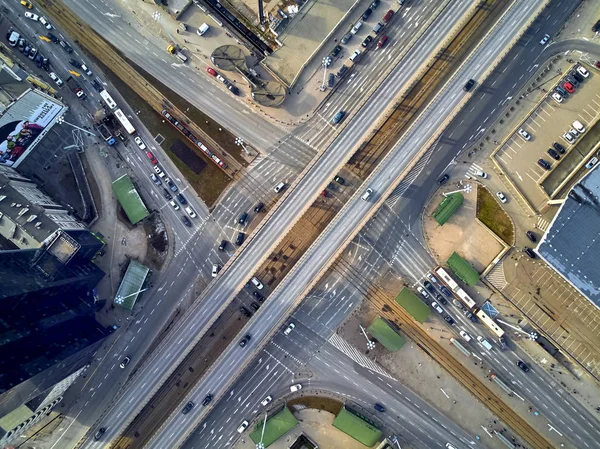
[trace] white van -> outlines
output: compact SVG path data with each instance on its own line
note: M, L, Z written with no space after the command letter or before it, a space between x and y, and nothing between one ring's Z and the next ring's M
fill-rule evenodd
M197 30L197 34L201 36L202 36L208 31L210 27L205 23L203 23Z
M477 340L483 347L489 351L491 351L493 347L485 338L481 336L477 336Z
M20 38L20 34L14 31L12 31L8 39L9 43L12 47L15 47L17 44Z

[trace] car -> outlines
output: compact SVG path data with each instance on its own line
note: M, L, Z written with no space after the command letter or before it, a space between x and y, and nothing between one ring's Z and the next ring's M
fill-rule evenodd
M363 40L363 41L361 45L365 48L373 41L373 36L369 35Z
M258 292L257 291L253 291L252 295L261 303L264 302L265 299L263 295L262 295Z
M564 82L563 84L563 88L568 92L570 93L574 93L575 89L572 83L568 82Z
M469 79L463 87L463 90L467 92L468 92L472 89L475 84L476 83L474 79Z
M537 240L536 236L535 235L532 231L526 231L526 235L531 242L535 243Z
M50 71L49 76L60 88L63 84L63 81L53 72L51 72Z
M24 56L28 56L29 53L32 47L28 44L27 44L24 49L23 52Z
M436 294L436 301L442 304L443 305L447 305L448 302L444 296L440 294Z
M452 302L454 305L455 306L461 310L464 310L464 308L463 304L459 301L455 299L453 299Z
M375 410L382 413L386 410L384 406L378 403L375 403L374 406Z
M373 29L373 33L377 34L381 31L384 26L384 24L380 22L378 22Z
M179 192L176 196L178 201L183 205L186 205L187 203L187 201L185 197L180 193ZM194 218L193 216L192 218ZM191 214L190 215L191 217Z
M345 111L342 110L335 114L335 115L332 120L333 124L338 124L341 122L345 115Z
M137 145L141 150L145 150L146 148L146 146L142 139L138 136L137 135L134 139L134 140Z
M296 392L302 389L302 385L300 384L295 384L290 387L290 391L293 393L294 392Z
M125 357L120 364L120 368L123 369L128 365L131 360L130 357Z
M426 289L431 293L435 294L436 292L435 288L431 282L427 281L426 281L423 283Z
M594 156L587 162L586 167L587 169L591 169L597 164L598 160L598 158Z
M260 307L260 305L259 304L255 302L251 302L250 306L256 311L258 311Z
M336 45L332 51L331 51L330 55L332 58L337 56L342 50L342 48L340 45Z
M195 403L191 401L188 401L182 410L182 414L187 414L195 407Z
M439 306L437 302L433 301L431 304L432 308L438 312L439 314L443 314L443 309Z
M264 204L263 202L259 202L254 208L254 212L260 213L264 208Z
M478 319L477 318L474 314L469 317L470 321L474 323L478 323Z
M368 188L363 194L361 197L362 200L367 201L371 196L373 192L374 191L370 188Z
M495 194L502 203L506 203L507 202L507 198L506 197L503 193L504 192L499 191Z
M381 48L385 45L388 40L388 36L387 35L383 35L379 40L377 44L377 48Z
M440 288L441 292L448 297L451 297L452 295L452 294L448 288L442 285Z
M370 7L372 10L376 9L379 5L380 4L380 0L373 0L373 1L370 6Z
M427 273L426 276L432 283L437 284L439 283L438 279L431 273Z
M542 158L540 158L539 160L538 158L537 164L546 170L551 170L552 166L550 163Z
M38 21L39 20L39 16L36 14L29 12L25 12L24 15L25 17L34 21Z
M476 175L484 179L487 179L488 176L487 173L480 170L479 170L475 172Z
M340 42L342 43L340 44L347 44L351 39L353 35L351 32L349 32L343 36Z
M213 395L212 394L207 394L202 402L202 406L206 406L212 401L213 397Z
M189 206L187 206L186 205L185 210L190 217L191 218L196 218L197 216L197 215L193 209Z
M226 247L228 242L226 241L228 240L222 240L218 248L220 252L221 251L224 251Z
M522 128L521 127L518 131L518 133L521 137L527 141L528 141L531 139L531 135L525 130Z
M508 349L508 345L507 345L505 337L501 337L498 339L499 345L500 343L500 348L501 350L505 350Z
M595 61L594 65L596 66L594 67L600 68L600 60L596 60L598 61Z
M545 46L550 39L550 35L549 34L545 34L543 38L540 41L540 45L544 46L544 44Z
M382 19L384 23L385 23L389 22L394 14L394 10L392 10L390 9L383 17Z
M154 174L151 174L150 176L152 181L157 185L161 185L162 183L160 179Z
M280 183L276 185L274 189L275 193L279 193L286 188L286 183L282 182L280 182Z
M463 312L465 316L469 319L474 315L468 310L466 310Z
M73 53L73 49L72 48L69 44L64 41L60 40L59 43L60 46L69 54Z
M555 150L551 148L547 150L548 155L554 159L556 160L560 160L560 154Z
M53 43L58 43L59 41L58 37L51 33L47 33L46 37L47 36Z
M348 59L349 59L349 61L353 62L353 63L357 61L357 60L360 56L361 55L361 51L358 49L356 49Z
M576 140L578 138L580 134L576 129L572 128L571 127L568 131L570 135L571 134Z
M215 278L220 270L220 264L216 263L214 264L212 264L212 270L211 275L214 279Z
M578 71L575 70L570 73L570 75L579 83L583 83L585 79Z
M570 74L566 76L565 75L564 81L568 82L572 84L574 88L577 88L579 85L579 83L577 79L571 75Z
M585 78L589 77L589 72L587 69L580 65L578 65L576 69L576 70L579 74Z
M92 71L84 64L82 62L81 68L86 74L86 75L90 76L92 75Z
M242 348L246 346L251 339L251 335L250 334L246 334L239 343L239 346L242 347Z
M28 1L24 0L21 0L20 3L20 4L28 9L32 9L33 7L32 3Z
M555 91L559 93L563 98L567 98L569 94L566 90L559 85L555 87Z
M70 60L69 58L69 63L75 67L79 68L81 67L81 63L78 61L72 58Z
M214 77L217 77L218 75L218 73L211 67L207 67L206 69L207 73L208 73Z
M360 29L361 28L363 23L362 21L358 21L353 27L350 32L352 35L357 34Z
M369 18L373 11L370 7L369 9L365 10L362 16L362 18L363 20L367 20Z
M167 200L171 200L172 198L171 194L170 193L167 189L163 188L163 195Z
M334 181L340 184L340 185L344 185L346 180L338 175L334 177Z
M178 191L178 187L168 178L165 178L165 181L166 183L169 187L171 191L176 192Z
M338 70L338 72L336 74L337 77L341 77L346 73L349 68L348 66L344 65Z
M188 217L182 214L181 219L185 226L190 227L192 226L192 224Z
M245 225L247 221L248 215L248 214L249 213L245 212L241 214L238 220L238 224L243 225Z
M246 308L243 306L241 306L240 309L239 309L242 314L249 318L252 317L252 312L251 312Z
M586 129L582 123L580 121L576 120L572 123L573 128L574 128L581 134L585 133Z
M107 429L103 427L102 427L98 429L94 435L94 439L97 441L100 440L100 439L106 431ZM21 2L22 5L25 2ZM26 1L25 3L27 3Z
M294 323L290 323L286 329L285 329L283 333L287 336L295 329L295 325Z
M251 279L251 283L259 290L262 290L264 287L263 283L257 278L256 277L252 277Z
M268 404L272 402L273 398L271 395L270 395L261 401L261 405L263 406L267 406Z
M35 60L37 66L40 68L42 67L44 59L45 59L39 52Z
M429 294L423 287L419 286L418 288L417 286L417 290L425 299L429 298Z
M335 75L332 73L330 73L328 79L328 86L331 87L329 88L334 87L335 81Z
M448 324L453 325L455 322L453 318L449 315L446 315L445 317L444 315L444 319Z
M244 432L247 427L248 427L249 423L247 420L244 420L241 424L237 429L237 432L241 434L242 433Z
M158 165L154 165L156 166L153 166L153 169L155 173L159 175L163 174L162 170L161 169Z
M19 38L17 42L18 43L18 47L21 52L24 50L26 44L26 40L23 38Z
M245 234L243 232L239 232L236 238L236 242L235 242L237 246L241 246L243 243L245 238Z
M574 143L575 142L575 138L568 132L567 132L562 135L562 136L566 141L570 143Z
M32 47L28 56L30 60L34 60L36 55L37 55L37 49L36 49Z
M524 253L527 254L530 258L534 259L536 258L536 254L535 253L532 249L528 247L524 247L523 250Z
M563 101L563 97L557 92L553 92L551 96L557 103L562 103Z
M521 370L525 372L529 372L530 370L530 369L527 364L520 360L519 359L516 363L516 364Z
M148 151L146 153L148 159L150 160L151 164L155 165L158 164L158 160L155 157L152 152Z
M449 180L449 175L447 174L445 174L439 178L437 182L438 182L439 185L443 184Z
M468 333L462 330L458 333L464 338L465 341L470 342L472 338Z

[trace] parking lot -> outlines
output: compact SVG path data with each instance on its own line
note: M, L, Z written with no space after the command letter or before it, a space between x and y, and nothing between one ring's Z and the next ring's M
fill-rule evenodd
M538 211L544 206L549 198L540 185L553 172L561 170L559 178L566 179L578 164L572 164L574 160L583 163L592 156L581 153L577 158L568 157L570 153L579 150L578 146L588 131L596 122L600 114L600 77L596 68L585 66L590 75L575 88L574 93L570 94L559 102L551 96L555 84L548 84L548 95L531 113L520 128L526 132L521 135L516 131L493 156L496 161L530 204ZM572 128L572 124L577 119L585 128L585 132L574 139L571 144L563 135ZM564 73L554 81L562 86ZM548 164L546 168L540 166L540 158ZM553 185L560 184L561 180L553 179ZM549 148L554 150L554 157L548 153ZM560 163L566 158L567 164ZM562 145L562 149L555 144Z

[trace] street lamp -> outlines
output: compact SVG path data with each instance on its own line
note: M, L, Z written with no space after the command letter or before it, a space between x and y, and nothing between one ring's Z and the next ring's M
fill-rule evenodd
M265 446L263 442L264 435L267 419L267 413L265 413L265 417L263 423L260 441L256 444L256 449L265 449Z
M63 125L61 124L65 124L69 125L74 128L89 135L96 137L96 134L93 133L85 129L68 122L64 119L64 116L59 116L57 120L57 123Z
M236 136L235 143L237 146L241 146L244 151L249 155L250 155L250 153L244 144L244 140L241 138Z
M116 304L121 305L123 304L125 299L129 297L143 292L149 289L147 288L140 290L125 296L119 296L115 297L115 300L114 300Z
M322 63L324 68L324 72L322 85L320 90L325 92L326 88L325 84L326 80L327 69L331 64L333 59L329 56L323 58Z
M455 193L463 192L468 193L470 193L472 190L472 186L471 184L467 184L461 189L449 192L446 192L442 193L444 197L447 197Z
M367 348L368 350L372 350L374 349L376 345L375 341L371 340L368 336L365 330L362 325L359 325L360 330L367 340Z

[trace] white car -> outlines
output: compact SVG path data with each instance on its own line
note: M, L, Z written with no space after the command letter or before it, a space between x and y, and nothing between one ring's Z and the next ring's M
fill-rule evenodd
M277 185L276 185L274 189L275 193L278 193L282 191L286 186L287 185L283 182L281 182Z
M580 121L576 120L572 123L573 128L574 128L581 134L583 134L586 130L582 123Z
M570 143L574 143L575 142L575 138L568 132L567 132L562 135L562 136L566 141Z
M146 146L142 139L138 136L137 135L134 139L134 140L138 147L142 150L146 150L147 147Z
M49 75L52 80L60 87L63 85L63 81L53 72L50 72Z
M477 170L476 175L484 179L488 179L486 178L488 177L486 173L482 171L478 171Z
M191 207L187 206L186 205L185 210L191 218L196 218L197 216L197 215L193 209Z
M288 327L285 329L284 334L285 335L287 336L288 335L295 329L295 325L294 323L290 323Z
M580 65L576 68L577 72L585 78L587 78L589 75L589 71L582 66Z
M429 294L424 288L419 286L417 289L422 296L427 299L428 297L429 299Z
M82 71L83 69L87 75L90 76L92 75L92 71L84 64L82 64L81 67Z
M244 420L241 424L237 429L237 432L241 434L242 433L244 432L247 427L248 427L249 423L247 420Z
M437 278L431 273L427 273L426 276L432 283L437 284L438 282Z
M264 406L265 406L272 402L273 399L272 396L268 395L262 402L261 400L261 405Z
M259 290L262 290L264 286L261 281L256 278L257 277L252 277L251 281L254 286Z
M563 101L563 97L557 92L553 92L552 94L552 98L558 103L562 103Z
M169 204L176 210L179 210L180 207L179 206L175 201L171 200L170 202L169 200Z
M531 139L531 135L526 131L522 128L521 127L518 131L518 133L521 137L527 141L528 141Z
M468 333L462 330L459 332L462 337L468 342L470 342L472 338Z
M46 29L50 30L53 28L52 26L45 17L41 16L40 18L39 16L39 21Z
M540 44L541 45L546 45L550 38L550 36L549 34L545 34L543 38L541 39Z
M131 359L129 358L131 357L125 357L121 363L120 364L120 368L123 369L128 365Z
M502 203L506 203L507 202L507 198L506 197L503 193L504 192L498 191L496 194L499 199Z
M597 164L598 160L598 158L594 156L594 157L591 158L586 165L586 168L591 169Z
M30 19L34 21L38 21L39 20L39 16L33 13L29 12L25 12L24 15L25 17Z
M443 314L443 309L435 301L431 303L432 308L438 312L439 314Z
M295 384L290 387L290 391L292 392L296 392L302 389L302 385L300 384Z
M162 173L163 173L159 166L158 165L154 165L156 166L153 166L153 168L155 172L156 173L160 175Z
M162 183L158 177L153 173L152 175L151 173L151 178L153 182L157 185L161 185Z
M215 278L220 270L220 265L218 264L213 264L212 267L212 273L211 273L213 278Z
M580 135L578 131L573 128L570 128L568 131L576 140L579 136Z
M361 197L362 200L367 201L370 197L374 191L370 188L369 187Z

